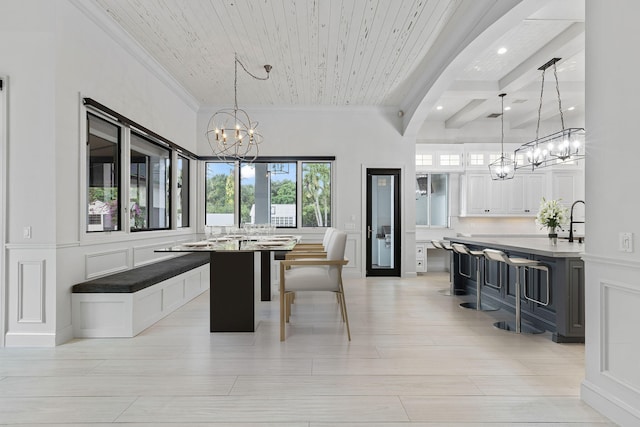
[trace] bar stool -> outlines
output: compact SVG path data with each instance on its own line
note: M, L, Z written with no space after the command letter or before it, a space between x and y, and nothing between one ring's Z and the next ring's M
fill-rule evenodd
M482 304L481 297L481 290L482 286L481 277L480 260L484 258L484 252L471 250L466 245L459 243L452 243L451 245L454 251L459 255L466 255L473 258L475 260L476 270L476 302L465 302L460 304L460 307L470 309L474 309L480 311L495 311L499 309L497 308L486 304ZM459 260L459 267L458 271L460 275L470 278L470 274L466 274L462 272Z
M447 296L461 295L465 293L463 290L459 290L455 289L454 282L454 258L453 260L454 253L453 248L449 245L445 245L444 242L437 240L432 240L431 242L434 247L440 249L444 249L450 253L450 289L444 290L440 290L439 292L444 295Z
M484 249L483 252L485 257L492 261L501 262L515 267L516 272L515 287L515 322L500 321L493 324L500 329L517 333L525 333L534 334L543 333L544 331L529 324L523 324L521 320L521 301L520 278L520 269L523 268L527 269L531 268L543 271L547 274L546 289L546 301L538 300L528 296L528 284L525 276L524 298L528 300L543 305L549 305L549 291L550 287L549 278L549 269L538 261L524 258L509 257L502 251L491 249Z

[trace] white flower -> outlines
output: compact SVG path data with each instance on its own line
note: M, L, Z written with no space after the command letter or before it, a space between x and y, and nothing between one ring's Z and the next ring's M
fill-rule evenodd
M568 209L559 204L559 200L550 200L548 201L543 197L541 202L539 211L536 218L536 223L542 228L557 228L567 223Z

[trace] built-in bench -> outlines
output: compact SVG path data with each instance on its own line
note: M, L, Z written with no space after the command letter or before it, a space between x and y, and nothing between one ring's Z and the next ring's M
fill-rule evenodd
M97 337L132 337L175 310L208 289L209 285L209 253L190 253L80 283L72 286L72 320L75 338Z

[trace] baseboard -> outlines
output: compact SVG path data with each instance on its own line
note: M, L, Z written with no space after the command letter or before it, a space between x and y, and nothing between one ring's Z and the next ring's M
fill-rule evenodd
M56 334L52 333L14 333L10 332L6 334L6 339L5 343L6 347L55 347L56 343Z
M611 394L606 390L587 380L584 380L581 385L581 399L590 406L604 416L608 418L615 423L624 426L636 426L640 425L640 411L632 407Z

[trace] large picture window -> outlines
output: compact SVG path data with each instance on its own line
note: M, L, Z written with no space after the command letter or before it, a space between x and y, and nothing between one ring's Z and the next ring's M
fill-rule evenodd
M206 200L205 225L210 226L227 226L235 224L235 165L231 163L207 162L205 166L206 192Z
M178 202L177 211L176 224L178 228L183 227L189 227L189 201L190 183L189 179L190 173L190 163L188 159L182 156L178 155L177 160L177 198Z
M331 162L302 162L302 227L330 227L331 225Z
M120 215L121 209L119 172L120 174L120 162L121 130L119 126L88 113L87 120L88 124L87 153L87 177L88 183L87 204L87 232L116 231L120 229Z
M297 165L294 161L285 163L262 163L242 164L240 171L241 193L241 224L271 224L280 227L296 227L297 218L296 187Z
M132 132L131 137L130 165L129 210L130 216L130 227L131 231L165 229L170 228L170 190L171 186L170 171L170 150L159 146Z
M287 159L282 161L240 163L206 162L206 225L270 224L280 228L315 227L330 227L332 222L331 206L332 202L331 187L332 161L308 161ZM239 182L239 192L236 196L236 182ZM240 205L234 209L234 201Z
M416 225L435 227L448 227L448 174L436 174L418 173L416 176Z

